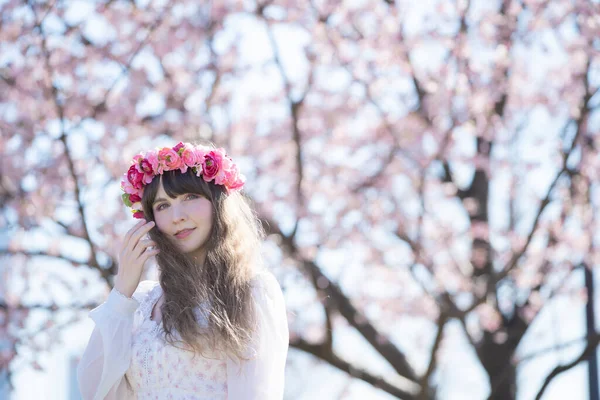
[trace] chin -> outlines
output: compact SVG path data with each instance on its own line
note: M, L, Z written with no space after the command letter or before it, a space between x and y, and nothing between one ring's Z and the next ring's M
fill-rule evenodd
M181 251L184 253L189 255L189 254L193 253L198 250L198 247L196 246L186 246L181 249Z

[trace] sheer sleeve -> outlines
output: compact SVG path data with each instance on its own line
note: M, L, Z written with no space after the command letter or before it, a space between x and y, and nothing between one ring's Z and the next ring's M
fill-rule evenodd
M143 281L138 286L132 298L128 298L113 288L105 302L89 312L89 316L95 322L95 327L77 368L77 379L81 395L83 400L124 399L133 398L133 394L127 387L124 375L130 365L133 321L135 312L143 298L156 283L152 281Z
M237 400L279 400L283 399L285 367L289 343L289 335L285 305L281 289L276 279L269 273L261 273L253 290L258 325L253 340L253 347L256 352L255 357L248 361L244 361L240 364L229 358L227 361L228 397Z

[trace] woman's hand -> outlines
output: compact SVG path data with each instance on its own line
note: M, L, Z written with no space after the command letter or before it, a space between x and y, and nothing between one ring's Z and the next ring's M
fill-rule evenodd
M139 240L155 226L154 221L141 221L129 230L125 236L120 250L118 259L119 265L115 283L115 287L119 292L128 297L131 297L135 291L139 283L145 262L152 256L158 254L158 249L153 249L147 250L149 246L154 246L157 244L149 239Z

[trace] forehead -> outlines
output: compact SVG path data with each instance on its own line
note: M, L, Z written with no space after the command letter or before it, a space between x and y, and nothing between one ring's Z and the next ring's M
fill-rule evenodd
M154 204L160 201L166 200L170 198L165 191L164 188L162 177L159 179L158 189L154 198L153 203Z
M164 198L168 197L164 189L162 178L162 176L161 175L158 186L158 190L156 194L156 198L160 197Z

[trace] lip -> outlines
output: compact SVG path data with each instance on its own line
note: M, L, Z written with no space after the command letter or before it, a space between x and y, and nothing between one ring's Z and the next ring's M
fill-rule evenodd
M174 235L179 239L183 239L190 235L191 233L195 228L191 229L185 229L181 231Z

